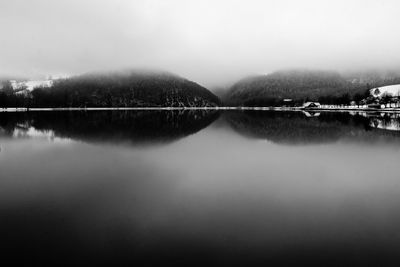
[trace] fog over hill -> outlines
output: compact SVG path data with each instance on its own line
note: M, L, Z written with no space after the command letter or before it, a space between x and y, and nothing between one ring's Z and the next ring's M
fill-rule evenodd
M293 0L278 1L272 0L206 0L200 1L172 0L168 1L156 0L143 1L137 0L71 0L67 1L37 0L32 1L14 0L2 0L0 4L0 76L34 79L45 76L62 74L76 76L95 70L102 71L111 69L140 68L167 70L187 78L227 99L229 103L274 103L282 98L293 98L299 101L309 98L317 100L321 97L331 96L347 100L346 95L364 94L368 86L373 87L395 84L400 76L400 54L397 49L400 45L398 14L400 4L399 0L342 0L332 1L310 0L299 1ZM280 70L306 68L314 71L309 74L284 74ZM226 96L226 90L231 87L233 91ZM240 80L250 75L252 79Z
M41 75L65 74L76 75L94 70L119 69L129 67L161 68L177 73L206 87L221 86L252 74L267 74L279 69L304 67L312 69L331 69L340 71L393 68L400 66L400 54L397 49L400 45L398 14L400 4L399 0L338 0L334 1L308 0L301 1L293 0L280 1L270 0L213 0L193 1L181 0L117 1L99 0L31 0L1 0L0 5L0 73L35 78Z

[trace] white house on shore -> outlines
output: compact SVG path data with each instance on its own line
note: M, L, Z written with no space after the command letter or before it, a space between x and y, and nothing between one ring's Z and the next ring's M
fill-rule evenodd
M305 102L302 107L305 108L317 108L321 107L321 104L318 102Z

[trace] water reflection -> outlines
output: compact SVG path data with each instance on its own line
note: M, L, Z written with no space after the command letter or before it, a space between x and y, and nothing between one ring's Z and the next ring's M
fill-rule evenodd
M394 113L395 114L381 113L377 113L375 114L364 114L364 116L370 118L370 126L376 128L385 130L396 131L400 131L400 114Z
M40 112L18 113L0 113L0 136L16 138L42 138L50 140L57 138L68 138L87 142L135 144L165 143L174 141L197 132L205 128L215 121L220 115L220 111L200 110L178 110L173 111L115 111L69 112ZM285 112L263 111L225 111L221 119L227 122L233 130L247 137L269 140L276 143L287 144L319 144L349 140L360 142L370 142L386 140L390 142L398 142L400 134L400 114L352 112Z
M377 113L355 112L351 113L347 112L336 113L330 112L315 113L305 112L284 112L262 111L234 111L223 115L233 129L243 135L252 138L266 139L276 143L287 144L321 144L340 141L372 142L385 140L389 142L399 142L400 132L400 116L394 115Z
M400 260L400 201L400 182L398 173L399 139L397 131L376 128L371 122L386 120L386 125L397 119L380 114L322 113L316 116L295 112L225 112L209 127L205 127L218 117L218 113L120 112L64 112L0 114L1 145L5 148L0 154L0 254L2 261L9 260L15 265L84 266L94 265L107 266L162 266L166 265L199 266L399 266ZM143 141L157 144L133 149L120 143L139 144ZM167 145L162 143L177 140L197 131L197 133ZM375 143L378 139L383 141L370 146L368 140ZM325 145L298 145L316 143Z
M54 139L54 137L65 138L70 138L87 142L100 142L142 144L171 142L192 134L206 127L219 117L218 111L202 110L174 110L172 111L100 111L78 112L74 111L70 112L39 112L17 113L4 113L0 114L0 135L9 137L20 138L40 137L50 139Z

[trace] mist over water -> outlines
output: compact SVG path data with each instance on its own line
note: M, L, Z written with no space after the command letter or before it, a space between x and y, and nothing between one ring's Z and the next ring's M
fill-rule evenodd
M396 266L399 262L399 198L398 159L400 151L399 119L396 115L373 114L274 112L229 111L218 114L205 112L148 111L144 112L129 111L93 112L72 112L0 113L0 163L1 167L0 190L0 253L3 260L10 259L14 264L63 265L91 264L152 265L169 263L177 265L252 265L267 264L287 266L293 265L363 266L367 265ZM148 135L146 131L158 130L158 135Z

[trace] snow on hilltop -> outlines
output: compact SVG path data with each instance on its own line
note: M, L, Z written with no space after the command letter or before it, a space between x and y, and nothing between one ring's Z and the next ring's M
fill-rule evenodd
M400 96L400 84L395 84L397 85L392 85L380 87L374 88L370 90L370 94L375 97L381 97L387 95L394 96L392 97Z
M16 90L25 89L31 91L36 88L39 87L51 87L53 84L53 80L39 80L21 81L20 82L13 80L10 81L10 82L13 89Z
M33 91L35 88L42 87L48 88L53 86L54 81L61 79L65 79L69 77L68 75L59 75L57 76L50 76L47 78L43 80L26 80L24 81L10 80L10 83L13 89L13 90L18 91L24 90Z

